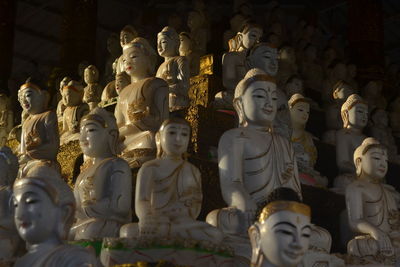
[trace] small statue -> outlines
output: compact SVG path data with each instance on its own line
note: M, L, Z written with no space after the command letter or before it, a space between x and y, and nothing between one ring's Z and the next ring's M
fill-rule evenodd
M188 60L183 56L179 56L179 36L173 28L167 26L160 32L158 34L157 46L159 55L165 60L159 67L156 74L156 77L164 79L169 85L169 108L170 112L183 109L189 106L189 99L188 95L190 72Z
M382 264L386 266L394 266L395 260L399 258L400 252L400 223L399 204L400 194L391 186L384 184L383 181L388 169L388 156L386 148L373 138L366 138L358 148L354 151L354 163L356 167L357 179L347 186L346 191L346 203L350 227L357 233L361 234L350 241L347 246L348 254L361 258L363 262L372 264L368 266L376 266Z
M108 37L107 42L107 50L109 54L106 61L105 68L104 76L106 82L109 82L113 80L113 76L115 75L115 71L116 67L115 62L119 60L118 59L121 54L121 47L119 44L119 38L117 34L113 33Z
M4 146L6 143L10 132L13 128L13 122L14 118L13 114L14 114L11 108L11 106L10 99L6 96L8 95L2 94L0 92L0 147Z
M369 81L365 86L363 92L363 96L365 100L368 104L369 109L372 110L376 108L386 109L387 105L387 102L385 98L382 94L382 85L383 87L382 81L374 80L373 81Z
M49 100L49 96L48 92L43 90L29 78L20 88L18 92L20 103L24 111L28 116L24 121L22 125L21 142L19 152L20 173L19 173L18 177L22 177L28 173L30 169L45 165L54 167L55 169L59 169L59 165L56 159L60 142L59 138L58 125L56 114L54 111L47 111L47 105Z
M300 181L304 184L326 187L328 184L327 178L320 175L314 168L317 158L317 150L312 139L315 138L308 132L304 130L309 117L310 107L310 103L311 101L299 94L294 94L288 101L293 132L292 133L291 140L294 144L295 152L300 174Z
M3 261L10 261L15 255L19 242L19 237L14 222L14 211L12 205L12 184L13 184L18 172L18 159L12 152L10 148L6 147L0 147L0 221L0 263Z
M343 123L343 129L337 131L336 136L336 161L340 175L334 179L334 187L338 189L337 193L343 193L347 185L355 179L355 173L356 169L352 160L352 156L356 148L361 145L361 144L366 137L362 132L368 122L368 107L366 102L357 94L352 94L347 98L346 102L342 105L341 112Z
M118 95L116 91L115 86L116 81L111 78L106 79L111 81L107 83L102 92L101 97L101 103L98 105L101 107L114 100ZM113 62L112 67L112 74L114 75L114 79L116 75L118 62L118 58Z
M303 81L300 76L299 76L295 74L295 75L290 76L287 80L284 86L283 86L285 93L288 98L292 97L295 94L299 94L304 95L304 92Z
M196 52L201 56L205 55L207 52L206 45L207 47L208 37L207 30L205 27L205 18L204 14L200 11L196 10L191 10L188 15L187 26L189 27L191 36L193 41L193 47L196 47L195 52Z
M322 99L326 104L330 104L334 102L333 97L332 99L335 84L337 84L340 80L344 81L347 77L347 68L345 64L339 61L334 61L333 63L328 66L327 73L327 77L324 82L323 84Z
M84 89L84 91L83 102L88 104L90 110L94 109L98 104L101 100L102 89L99 83L98 84L99 78L99 73L97 69L94 65L90 65L85 69L84 74L84 80L87 85Z
M139 218L139 237L153 239L191 239L197 241L209 241L213 243L218 244L222 241L223 235L218 229L196 219L200 213L202 200L201 177L200 171L193 165L186 160L186 152L190 138L190 126L185 120L178 118L172 118L163 122L156 136L157 144L157 159L146 162L139 171L137 178L135 201L135 209L136 213ZM135 232L128 229L131 228L135 229L135 224L130 224L121 229L121 232L134 232L129 234L123 234L127 237L135 237Z
M124 140L121 148L122 152L122 157L129 162L130 167L139 167L144 162L156 156L156 146L154 136L163 121L168 118L169 114L168 95L168 85L163 79L151 77L155 66L156 58L156 54L148 42L143 38L137 38L123 48L124 70L131 78L131 83L120 92L118 101L115 110L115 115L120 134Z
M63 125L61 134L60 139L60 144L65 144L71 141L79 139L79 125L81 118L89 112L89 108L87 104L82 102L84 91L82 84L76 81L71 80L67 85L63 87L62 100L66 107L63 113Z
M200 66L200 59L199 55L195 52L194 52L192 40L190 34L186 32L181 32L179 35L180 43L179 50L179 54L180 56L184 56L186 57L188 62L189 62L190 75L191 77L195 76L199 74Z
M64 86L66 86L71 80L71 78L69 77L65 77L60 81L59 90L59 91L61 98L57 105L56 114L57 114L58 122L62 123L63 119L63 114L66 107L65 103L63 102L62 95Z
M129 25L127 25L121 30L120 35L120 45L123 50L123 48L124 46L131 42L137 37L138 37L138 34L136 30L133 26ZM116 69L116 73L120 73L125 71L123 65L123 56L121 55L118 59L117 67Z
M74 193L77 204L76 222L71 230L75 240L100 238L107 237L117 237L119 234L119 229L122 225L131 221L132 178L130 169L126 161L116 156L118 153L118 148L119 134L115 118L112 114L101 108L96 108L81 119L80 140L80 145L86 160L81 168L81 172L78 177L74 189Z
M248 230L252 246L252 250L251 267L296 267L301 263L304 255L307 251L309 246L312 228L311 221L311 210L309 206L295 201L280 201L269 202L263 209L258 219Z
M15 222L18 232L22 239L26 241L27 253L16 261L14 267L46 267L55 266L59 267L80 266L100 266L95 257L87 249L80 247L66 244L65 242L74 219L75 205L75 200L70 188L59 175L54 176L44 172L40 172L34 177L27 177L17 180L12 187L14 192L13 201L15 208Z
M223 48L226 50L230 49L229 48L229 41L236 36L237 33L239 32L246 21L246 17L242 14L241 13L237 13L233 15L230 20L230 29L224 32L223 37Z

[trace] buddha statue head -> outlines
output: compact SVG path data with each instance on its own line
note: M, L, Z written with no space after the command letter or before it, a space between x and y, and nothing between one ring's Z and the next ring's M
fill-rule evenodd
M129 75L126 74L126 72L122 72L117 74L116 73L115 82L115 89L118 95L119 95L122 90L127 86L130 84L130 79Z
M182 56L186 56L191 53L192 49L192 42L190 34L186 32L181 32L179 35L180 44L179 47L179 55Z
M310 221L311 213L310 207L297 201L283 200L276 200L268 203L262 210L257 221L250 227L248 231L252 248L251 267L269 266L280 267L296 267L302 260L303 256L308 249L312 230Z
M295 94L304 94L303 81L297 74L290 76L285 85L285 91L287 96L290 97Z
M279 49L279 61L282 62L286 62L292 64L296 64L296 59L295 50L290 46L286 45Z
M161 32L158 33L157 38L157 48L158 52L161 57L168 58L176 56L179 54L179 46L180 42L179 40L179 36L174 28L168 26L163 28Z
M350 95L354 94L354 91L350 84L343 80L339 80L333 87L333 99L334 99L339 102L344 102Z
M88 114L81 119L80 126L80 134L79 141L83 154L89 157L94 158L103 158L107 157L116 156L119 152L119 148L118 144L119 140L119 133L118 129L114 115L110 113L104 109L100 108L95 108Z
M29 248L31 246L46 243L53 244L54 241L59 242L66 239L70 229L74 220L75 206L75 199L70 187L64 181L60 175L56 176L50 171L51 175L42 171L39 176L31 176L22 178L16 181L13 186L14 193L13 198L15 209L15 213L14 217L16 227L21 238L25 240Z
M205 20L205 18L201 11L195 10L193 10L189 12L188 16L187 25L191 31L194 31L198 29L203 27Z
M246 20L246 18L243 14L239 13L235 13L231 18L230 20L230 24L231 30L235 33L239 32L241 29Z
M288 104L290 112L291 121L293 125L297 125L304 128L309 118L310 110L310 99L304 97L303 95L299 94L295 94L293 95L292 95L288 102Z
M85 68L84 75L84 80L86 84L93 84L98 82L99 78L99 72L97 68L93 65L89 65L89 66Z
M48 102L50 97L47 91L43 90L39 87L37 82L33 82L33 79L29 78L24 84L20 86L18 93L18 99L23 109L23 111L30 115L39 114L43 112L47 109Z
M19 166L18 159L13 153L11 149L9 147L3 146L4 147L0 147L0 169L2 170L0 173L0 187L3 186L11 186L14 182L14 181L17 176Z
M120 35L120 45L122 48L127 44L129 43L138 36L138 34L134 27L130 25L127 25L121 30Z
M252 21L246 21L243 26L241 30L237 33L237 41L241 49L249 49L253 47L254 45L258 43L263 33L263 30L261 26L256 23Z
M134 77L147 77L153 73L155 66L157 58L157 54L145 38L137 37L131 42L127 44L123 47L123 69L129 76Z
M60 81L59 90L61 94L62 94L64 86L66 86L72 79L69 77L67 76L65 77Z
M388 114L384 109L380 108L375 108L375 109L371 111L370 118L371 125L372 127L387 128L389 124L389 121Z
M360 96L356 94L351 94L343 104L341 108L341 115L343 122L343 128L354 128L362 130L366 126L368 122L368 108L367 104Z
M252 126L261 127L271 127L277 111L277 88L275 79L259 69L250 69L243 79L236 85L233 103L235 109L239 117L239 122L242 127Z
M178 117L173 117L166 120L161 124L160 128L155 137L156 141L157 149L157 158L165 157L175 159L186 159L187 150L190 139L191 129L189 123L185 120Z
M272 47L269 43L259 43L255 45L250 50L247 57L247 63L250 68L258 68L262 70L271 76L275 76L278 71L278 53L277 48Z
M76 81L72 80L69 83L63 87L62 96L63 103L67 106L71 107L80 105L82 102L82 100L84 92L84 88L82 84Z
M386 147L380 144L380 142L374 138L368 136L362 143L359 147L355 150L353 158L356 169L356 173L358 178L366 178L372 181L381 181L385 176L387 172L388 168L388 155Z

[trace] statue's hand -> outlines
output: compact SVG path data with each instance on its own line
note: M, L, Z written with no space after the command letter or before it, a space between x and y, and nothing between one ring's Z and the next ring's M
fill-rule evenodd
M282 181L283 183L287 183L293 176L294 166L292 163L287 163L286 166L286 170L283 172L281 178L282 176Z
M372 237L378 242L379 250L384 256L392 256L394 253L393 247L390 239L388 235L384 232L378 229L376 232L372 233Z

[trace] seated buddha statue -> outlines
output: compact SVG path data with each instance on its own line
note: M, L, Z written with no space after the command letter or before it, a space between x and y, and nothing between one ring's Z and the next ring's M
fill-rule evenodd
M131 25L126 25L120 32L120 45L123 50L123 47L129 43L138 36L138 33L136 29ZM118 58L116 70L117 73L125 71L123 65L123 57L122 55Z
M223 235L218 229L204 222L196 220L201 210L201 205L203 196L201 186L201 175L199 170L186 160L186 152L190 138L190 126L185 120L178 118L172 118L163 122L156 136L157 144L157 158L143 164L139 171L136 184L135 205L135 209L136 213L139 218L139 234L129 229L136 229L134 224L124 226L125 229L121 229L125 237L132 237L166 239L190 239L198 241L209 241L218 244L222 241Z
M198 54L194 51L193 47L193 43L190 34L186 32L181 32L179 35L180 42L179 51L179 55L182 56L186 57L187 61L189 62L190 76L195 76L199 74L200 66L200 58Z
M241 30L237 34L235 38L235 50L225 53L222 58L222 78L225 91L221 92L216 95L216 105L219 107L223 107L232 108L232 103L234 96L234 91L237 84L245 75L247 71L246 60L246 55L249 49L258 43L263 33L262 27L252 21L248 21L243 26Z
M346 191L346 204L350 228L358 235L347 244L347 251L350 255L362 258L362 262L371 264L367 266L394 266L395 260L399 258L400 252L400 224L399 203L400 195L392 186L386 185L383 181L388 169L388 156L386 148L374 138L366 138L358 148L354 151L354 163L356 167L357 179L347 186Z
M168 93L169 93L168 84L162 79L151 76L154 70L156 59L156 54L148 42L143 38L137 37L123 48L124 70L131 78L131 83L120 92L117 104L114 112L121 137L124 139L121 147L122 153L122 157L129 162L130 167L139 167L144 162L156 156L156 146L154 136L163 121L169 116Z
M77 204L76 221L71 230L75 240L86 239L93 239L107 237L117 237L121 226L131 221L132 178L129 166L125 160L117 157L118 151L119 134L115 118L112 114L101 108L94 108L89 114L82 118L80 126L80 136L79 140L82 151L85 156L86 160L81 168L81 172L76 181L74 189L74 193Z
M13 184L18 172L18 159L12 152L10 148L6 147L0 147L0 169L2 170L0 173L0 248L0 263L3 261L10 261L14 257L18 247L19 241L19 237L14 224L14 211L12 205L12 184Z
M218 162L222 195L227 205L233 209L237 209L237 226L232 234L239 236L247 236L246 232L255 219L255 212L266 200L269 193L277 187L285 187L292 188L301 198L301 190L294 151L290 141L283 137L274 133L272 127L277 108L277 100L276 83L274 79L260 69L251 69L238 84L235 91L234 105L239 117L240 127L232 129L224 133L219 142L218 149ZM213 225L229 225L233 223L228 216L226 221L216 223L215 216L207 216L207 222ZM242 256L250 258L250 254Z
M98 83L99 81L99 72L95 66L93 65L89 65L86 69L85 67L84 76L84 80L87 85L84 89L84 91L83 102L88 104L90 110L94 109L101 101L102 88L100 84Z
M310 103L311 101L300 94L295 94L289 99L288 103L290 112L292 126L293 132L292 130L291 141L295 144L293 144L298 165L300 179L301 183L316 186L327 186L328 182L327 178L320 175L314 168L317 158L317 150L313 140L315 137L305 130L306 124L308 120L310 111Z
M188 95L190 72L188 59L183 56L179 56L179 44L180 46L179 36L175 30L171 27L168 26L163 28L161 32L158 33L157 43L157 47L159 55L164 58L164 62L159 67L155 76L162 79L168 83L169 89L169 108L170 112L183 109L189 106L189 99Z
M14 266L19 267L46 267L55 266L59 267L82 266L101 266L96 259L95 256L86 249L82 247L66 244L66 240L71 226L74 220L75 206L75 200L70 188L63 180L60 176L48 175L44 172L40 172L34 177L25 177L16 181L13 186L13 202L15 209L15 224L20 236L26 243L27 253L21 257L17 259Z
M115 82L116 84L115 77L117 69L118 59L118 58L113 62L112 67L112 73L114 77L114 79L110 78L106 78L111 81L109 81L104 88L101 95L101 102L99 105L99 106L103 106L111 101L117 97L117 93L115 87Z
M51 166L58 169L59 165L56 159L59 147L59 137L57 117L55 112L47 109L49 95L47 91L43 90L38 86L38 82L34 82L29 78L20 88L18 92L20 104L27 115L27 117L23 122L22 126L21 141L18 154L20 166L19 178L27 174L31 168L39 167L45 165Z
M304 95L304 90L303 81L300 76L295 74L295 75L290 76L286 81L284 86L281 88L283 88L286 95L289 98L295 94L299 94Z
M13 127L14 119L13 111L12 111L10 99L4 94L0 93L0 147L4 146L5 145L8 138L8 136Z
M66 107L63 113L63 123L62 130L60 138L60 143L65 144L71 141L79 139L79 125L81 118L89 112L89 108L87 104L82 102L84 92L82 84L76 81L71 80L63 89L62 96L62 100L65 104Z
M59 87L59 91L61 98L58 103L57 106L56 112L58 120L58 122L62 123L63 119L63 113L65 109L66 106L65 105L62 98L62 94L64 86L66 86L71 80L71 78L69 77L64 77L60 82Z
M364 128L368 122L368 107L366 102L357 94L352 94L347 99L342 106L341 110L341 114L343 122L343 129L336 131L336 161L339 172L339 176L334 179L334 187L337 188L339 193L343 193L347 185L355 179L355 173L356 169L352 160L352 156L356 148L361 145L361 144L366 137L363 133Z

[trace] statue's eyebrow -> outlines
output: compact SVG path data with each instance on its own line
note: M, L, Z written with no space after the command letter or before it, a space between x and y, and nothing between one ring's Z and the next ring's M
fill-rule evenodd
M271 90L268 88L263 88L262 87L254 89L253 93L254 93L261 90L261 91L268 92Z
M297 227L293 224L289 222L279 222L275 224L272 228L274 228L280 225L286 225L296 229Z
M311 232L311 226L309 225L307 225L301 228L303 229L300 230L309 229Z

